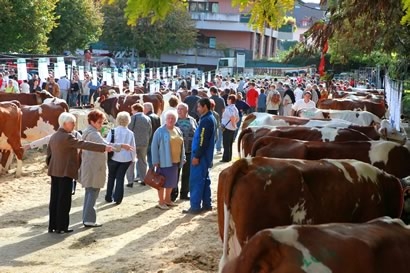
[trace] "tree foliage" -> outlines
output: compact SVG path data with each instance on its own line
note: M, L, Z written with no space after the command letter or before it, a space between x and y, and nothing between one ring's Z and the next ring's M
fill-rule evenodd
M401 22L403 25L410 25L410 0L402 0L403 8L405 14L402 19Z
M103 18L98 1L90 0L60 0L57 5L56 9L56 13L58 17L57 22L57 27L52 30L50 34L49 46L54 53L61 53L65 50L75 51L76 49L85 47L89 44L98 40L102 32Z
M161 20L153 20L151 16L137 20L130 25L129 18L126 18L126 12L124 12L127 0L117 0L115 3L103 6L104 20L104 28L102 40L111 47L117 49L122 47L131 48L135 48L148 54L157 57L162 53L167 53L179 49L184 49L193 47L195 43L197 33L189 14L183 7L177 6Z
M57 0L0 0L1 13L0 18L0 25L1 29L0 36L0 51L5 52L17 52L40 53L46 53L48 50L47 42L49 34L55 25L55 16L54 11Z

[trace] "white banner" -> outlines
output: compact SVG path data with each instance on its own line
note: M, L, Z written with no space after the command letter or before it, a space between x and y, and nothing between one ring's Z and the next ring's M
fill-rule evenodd
M135 83L139 82L139 77L138 79L139 75L138 69L134 69L134 81Z
M72 69L71 65L67 65L67 74L66 72L67 79L71 79L71 73Z
M201 77L202 86L205 87L205 73L202 73L202 79Z
M128 71L124 70L122 72L122 79L123 81L127 81L127 72Z
M132 94L134 91L134 80L133 79L129 79L129 89Z
M109 69L108 67L107 76L107 85L112 86L113 86L112 72L110 67Z
M64 57L57 57L57 61L59 70L59 78L60 78L66 75L66 70L65 66Z
M161 75L160 77L160 68L156 68L156 79L160 79Z
M123 94L123 81L121 75L118 75L118 85L120 92L120 94Z
M162 75L163 79L166 79L167 75L166 71L166 67L163 67L162 70Z
M47 63L48 63L46 58L39 58L38 63L38 70L40 82L41 82L48 78L49 76L48 67Z
M96 67L92 67L92 84L93 86L97 86L98 82L97 75L97 69Z
M107 76L108 78L107 74L108 70L107 68L103 68L103 77L102 81L107 83Z
M210 74L212 74L209 70L208 74L208 78L207 81L210 82L212 82L212 75Z
M400 123L402 94L401 90L402 88L401 84L400 83L396 81L392 81L387 75L385 78L385 88L387 105L389 106L388 110L389 114L389 120L393 128L395 128L399 133L400 131Z
M54 78L56 79L61 77L60 74L59 63L54 63Z
M152 80L153 78L153 68L150 68L149 71L149 80Z
M145 69L143 69L145 68L141 69L141 82L143 85L145 78Z
M150 81L150 89L149 87L150 91L150 92L148 93L153 94L155 93L155 81L151 80Z
M193 87L196 87L196 77L193 73L191 76L191 90L195 88Z
M84 66L78 66L79 80L82 81L84 80Z
M174 90L176 89L176 82L173 78L172 80L171 89Z
M172 74L172 67L168 66L167 69L168 74L167 72L167 74L168 78L171 78Z
M172 76L176 76L178 74L176 73L177 71L178 66L174 65L176 66L173 66L173 72Z
M18 80L28 80L27 73L26 60L24 58L20 58L18 59L17 60L17 66L18 76Z

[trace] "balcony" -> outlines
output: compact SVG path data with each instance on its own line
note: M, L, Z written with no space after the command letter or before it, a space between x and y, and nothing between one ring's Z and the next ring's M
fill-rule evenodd
M241 18L241 14L218 13L200 12L191 12L191 18L196 21L211 21L230 22L235 22L239 23Z

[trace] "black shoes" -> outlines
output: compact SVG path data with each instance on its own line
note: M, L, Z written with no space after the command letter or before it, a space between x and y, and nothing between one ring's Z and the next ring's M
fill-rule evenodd
M203 207L201 210L204 212L212 211L212 207Z
M221 160L218 162L225 163L230 162L225 160Z
M133 183L129 183L125 185L128 186L126 187L133 188Z
M55 233L60 234L70 233L74 231L73 229L67 229L65 230L55 230Z
M185 214L197 215L201 213L203 211L201 210L196 210L189 208L191 209L185 210L183 210L182 213Z

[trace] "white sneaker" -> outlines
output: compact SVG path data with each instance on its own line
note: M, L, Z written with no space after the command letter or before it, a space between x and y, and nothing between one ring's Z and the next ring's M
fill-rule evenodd
M164 210L169 210L170 209L167 205L163 204L164 205L159 204L155 206L158 208Z

